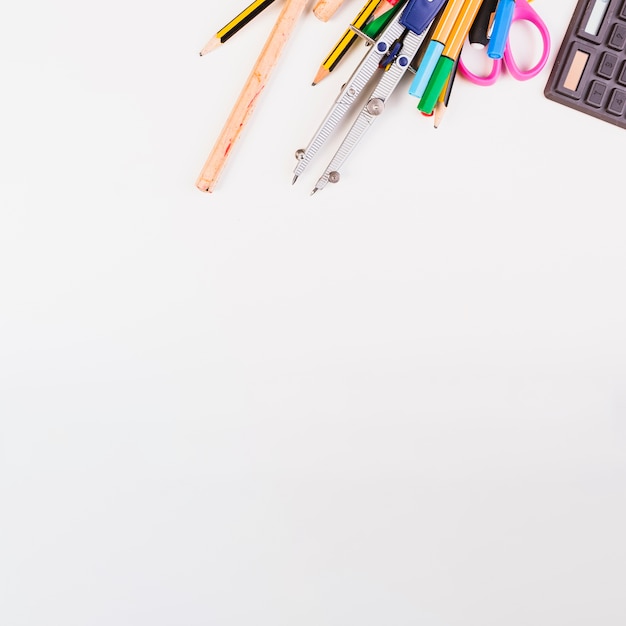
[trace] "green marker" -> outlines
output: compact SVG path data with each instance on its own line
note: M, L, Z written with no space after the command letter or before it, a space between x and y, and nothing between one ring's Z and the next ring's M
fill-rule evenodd
M431 114L441 93L445 86L446 82L452 71L455 61L449 57L441 56L438 60L428 83L418 104L418 109L427 115Z
M365 24L361 30L362 33L371 39L376 39L393 16L396 10L404 4L404 0L381 0L369 21Z

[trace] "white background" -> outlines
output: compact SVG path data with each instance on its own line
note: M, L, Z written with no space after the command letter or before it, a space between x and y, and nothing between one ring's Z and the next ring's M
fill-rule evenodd
M305 145L362 54L354 50L325 82L310 86L318 65L362 5L348 0L329 22L318 21L307 6L212 195L198 192L194 182L282 6L278 1L223 47L200 59L199 50L246 2L114 0L104 3L32 0L4 6L0 28L0 618L1 626L585 626L626 624L626 354L624 130L545 99L542 91L576 2L534 0L554 37L550 60L541 76L522 84L506 76L490 89L457 78L446 117L439 129L417 111L405 81L344 167L341 183L308 195L333 152L325 151L292 187L294 151Z

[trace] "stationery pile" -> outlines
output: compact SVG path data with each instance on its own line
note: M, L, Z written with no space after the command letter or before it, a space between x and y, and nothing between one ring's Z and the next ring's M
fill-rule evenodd
M334 70L352 45L361 38L366 43L364 56L345 84L307 147L296 152L297 160L293 180L294 184L321 147L331 136L366 89L370 90L363 106L334 156L313 189L312 193L340 180L339 169L374 120L384 112L385 104L408 71L414 74L408 93L417 99L417 109L426 116L434 115L434 126L438 127L449 100L456 73L479 85L494 84L504 68L517 80L527 80L537 75L546 64L550 49L550 37L546 25L527 0L368 0L322 62L313 80L315 86ZM201 191L212 192L225 165L297 21L308 0L283 0L285 4L195 184ZM530 69L521 69L513 56L509 38L511 23L521 20L533 26L541 35L542 49L539 61ZM216 34L199 53L203 56L225 42L275 0L255 0ZM461 58L466 40L474 47L483 48L493 64L488 76L479 76L470 71ZM344 0L319 0L312 10L318 19L326 22Z

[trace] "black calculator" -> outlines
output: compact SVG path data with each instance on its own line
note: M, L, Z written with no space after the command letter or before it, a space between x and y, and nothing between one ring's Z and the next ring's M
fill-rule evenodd
M626 128L626 0L579 0L566 32L544 91L547 98L620 127Z

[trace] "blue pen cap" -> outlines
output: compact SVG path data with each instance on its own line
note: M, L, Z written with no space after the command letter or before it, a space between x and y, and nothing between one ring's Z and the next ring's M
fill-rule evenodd
M515 0L499 0L495 13L494 18L492 31L487 50L488 57L494 59L502 59L504 51L509 34L510 28L515 7Z

